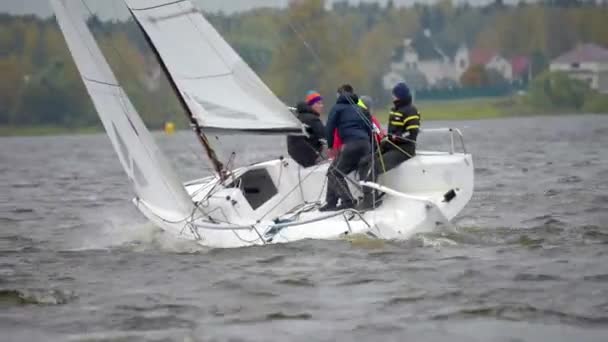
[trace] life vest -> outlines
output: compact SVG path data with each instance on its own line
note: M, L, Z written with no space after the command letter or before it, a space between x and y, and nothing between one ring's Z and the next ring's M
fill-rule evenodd
M358 106L366 110L368 110L367 106L365 104L362 100L363 99L359 99L357 103Z
M393 136L398 137L406 137L406 135L411 139L416 140L417 135L420 128L421 116L415 107L410 105L395 109L390 112L388 123L388 133Z

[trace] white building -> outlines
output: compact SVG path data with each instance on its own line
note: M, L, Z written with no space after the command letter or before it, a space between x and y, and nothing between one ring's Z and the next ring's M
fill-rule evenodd
M427 48L426 53L421 53L417 51L411 39L406 39L400 52L401 56L396 56L395 60L391 63L390 70L384 77L383 81L385 89L391 89L397 82L405 80L413 89L421 89L431 87L438 87L443 88L451 86L456 86L459 84L460 76L466 71L470 64L469 57L469 52L467 48L462 46L456 51L453 57L449 57L440 49L433 45L431 50Z
M495 55L484 67L488 70L494 70L499 73L503 76L505 80L512 81L513 79L513 71L511 62L499 55Z
M600 46L593 44L584 44L578 46L573 50L553 60L550 65L550 71L557 72L564 72L573 78L588 82L591 88L605 94L608 94L608 50Z

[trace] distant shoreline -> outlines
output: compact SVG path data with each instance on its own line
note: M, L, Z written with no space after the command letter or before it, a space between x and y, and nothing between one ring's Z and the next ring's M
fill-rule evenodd
M8 126L0 126L0 137L10 137L33 136L44 136L67 135L90 134L99 133L103 131L103 127L99 126L89 127L65 127L53 125L44 125L34 126L30 125L22 126L15 126L12 125Z
M434 101L421 101L415 102L424 121L455 120L475 120L530 116L554 116L572 114L585 114L570 110L552 110L551 112L535 110L518 103L516 99L507 97L499 98L485 98L458 100ZM0 137L46 136L92 134L103 132L103 126L83 127L65 127L53 125L42 125L38 126L0 126ZM374 113L382 123L386 123L388 115L387 105L383 109L375 108ZM178 131L187 130L184 128L178 128Z

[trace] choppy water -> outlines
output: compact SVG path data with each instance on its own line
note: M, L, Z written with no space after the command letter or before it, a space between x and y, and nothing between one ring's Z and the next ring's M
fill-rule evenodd
M0 139L0 341L287 341L379 340L396 341L608 341L608 116L571 116L488 120L452 123L463 129L476 165L476 193L451 230L419 236L407 242L337 241L309 241L287 245L226 250L208 250L191 243L173 240L149 225L131 205L129 186L105 135ZM204 170L192 158L200 150L187 133L162 139L185 177L199 177ZM281 146L272 148L268 140L246 141L237 163L278 155ZM427 127L447 124L432 122Z

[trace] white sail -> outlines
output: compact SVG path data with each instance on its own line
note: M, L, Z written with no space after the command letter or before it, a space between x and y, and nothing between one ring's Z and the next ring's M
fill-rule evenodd
M107 133L124 169L132 182L139 200L164 220L181 220L191 215L193 208L192 200L167 160L156 145L150 133L147 129L115 77L86 24L83 14L84 10L81 1L63 0L50 0L58 22L84 83Z
M209 23L189 0L124 0L156 49L187 105L202 127L209 129L265 133L301 132L301 124Z

